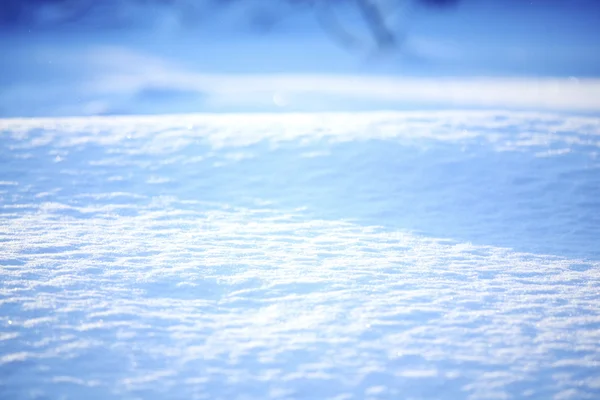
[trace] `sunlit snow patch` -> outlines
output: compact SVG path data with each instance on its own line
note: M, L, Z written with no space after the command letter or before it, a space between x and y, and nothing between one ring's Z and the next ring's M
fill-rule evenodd
M593 209L593 193L580 190L592 184L600 123L594 118L546 114L449 112L425 113L246 115L10 120L0 121L1 141L0 204L0 397L15 399L46 398L307 399L422 398L592 398L599 393L600 331L600 264L595 258L541 254L411 233L394 214L370 214L372 209L390 209L401 215L414 204L449 204L457 215L463 206L450 202L489 182L481 177L479 158L501 157L503 167L521 168L509 185L495 180L492 192L519 186L515 199L529 199L547 191L553 196L548 203L517 204L532 212L519 223L544 219L533 212L542 205L555 214L555 223L573 219L593 237ZM563 186L552 187L558 179L582 199L573 210L557 208ZM439 203L426 202L428 196L440 197L435 174L448 170L441 180L455 179ZM421 181L403 204L396 200L407 195L395 181ZM395 165L392 158L414 154L434 154ZM541 176L536 167L569 156L571 163L554 163ZM479 240L497 240L479 220ZM301 207L288 207L280 193L285 191ZM501 229L519 233L515 220ZM445 162L440 170L425 168L435 162ZM440 214L431 207L418 215ZM484 209L483 216L490 219L495 211ZM516 238L529 247L528 236ZM509 218L504 214L487 225Z

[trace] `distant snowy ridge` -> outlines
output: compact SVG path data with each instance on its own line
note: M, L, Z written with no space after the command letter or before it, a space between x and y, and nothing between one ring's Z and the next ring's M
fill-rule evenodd
M428 139L452 142L484 140L499 150L531 149L540 151L585 144L586 149L600 147L600 117L557 113L473 110L451 111L403 111L312 113L251 113L166 115L148 116L101 116L58 118L22 118L0 119L0 135L17 141L13 145L22 150L50 143L55 147L64 149L89 144L118 147L123 155L173 153L190 144L200 141L218 149L225 147L244 147L264 141L275 143L298 141L302 143L318 141L322 139L341 142L365 139ZM510 130L518 126L518 133Z

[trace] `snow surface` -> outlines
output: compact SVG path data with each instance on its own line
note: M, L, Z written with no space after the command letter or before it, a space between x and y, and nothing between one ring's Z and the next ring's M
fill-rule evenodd
M24 119L0 119L0 397L10 399L487 399L495 398L578 399L600 397L600 255L598 251L600 196L600 119L578 115L493 111L321 114L244 114Z

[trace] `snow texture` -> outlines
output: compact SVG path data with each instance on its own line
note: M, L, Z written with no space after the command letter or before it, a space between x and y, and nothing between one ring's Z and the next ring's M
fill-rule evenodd
M596 157L600 141L600 120L580 115L489 112L441 112L263 115L210 115L0 120L0 397L10 399L485 399L499 398L579 399L600 397L600 261L594 250L598 204L593 192L573 191L570 208L559 209L561 188L543 180L534 162L556 167L549 177L596 187L599 165ZM428 189L440 205L475 189L471 181L481 174L473 157L504 157L504 167L523 179L518 184L533 198L543 192L554 198L537 206L549 207L559 221L580 218L569 230L587 228L588 247L566 257L556 246L545 254L496 246L497 236L478 234L473 241L431 237L405 228L398 220L384 215L368 221L358 208L375 209L399 196L354 198L347 209L340 186L349 180L355 193L365 190L364 180L382 181L388 167L370 165L393 155L372 152L371 142L416 153L436 149L444 154L459 152L471 167L470 172L449 171L445 179L458 179L453 194L442 197L435 187ZM445 161L435 154L412 165L419 180L436 183L424 169L425 164ZM409 179L406 170L393 170L394 180ZM547 236L553 245L569 237L566 230L561 238ZM512 238L527 247L529 236ZM360 170L379 171L364 178ZM529 161L523 167L510 157ZM349 214L339 218L336 207ZM488 223L497 228L489 210ZM395 214L407 213L396 205ZM337 198L332 207L325 199Z

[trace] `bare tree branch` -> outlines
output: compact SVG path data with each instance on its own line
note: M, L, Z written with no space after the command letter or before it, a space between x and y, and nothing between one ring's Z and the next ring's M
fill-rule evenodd
M349 32L339 21L331 7L330 1L318 1L315 5L315 11L316 17L323 30L327 33L342 46L349 49L355 49L365 47L365 44L355 35Z
M245 17L249 19L255 18L265 26L274 21L276 13L296 12L288 10L282 11L281 5L290 5L301 11L304 6L312 9L323 30L342 46L349 49L372 50L371 42L375 42L376 50L387 50L400 48L404 39L404 33L397 33L397 28L391 24L391 18L399 6L407 7L420 4L426 7L445 7L455 5L460 0L271 0L258 3L260 9L253 13L248 12ZM120 12L130 7L142 9L148 6L168 7L179 12L182 24L187 20L197 20L204 15L211 16L221 9L234 6L252 10L244 0L103 0L102 2L93 0L0 0L0 26L25 27L47 26L85 22L89 16L98 17L100 22L108 26L119 18ZM341 23L334 10L335 5L355 5L369 33L362 35ZM44 10L51 10L52 17L48 19L44 17Z
M357 0L357 4L366 23L375 39L378 46L383 49L395 47L397 44L397 39L393 32L389 29L383 16L380 7L371 0Z

